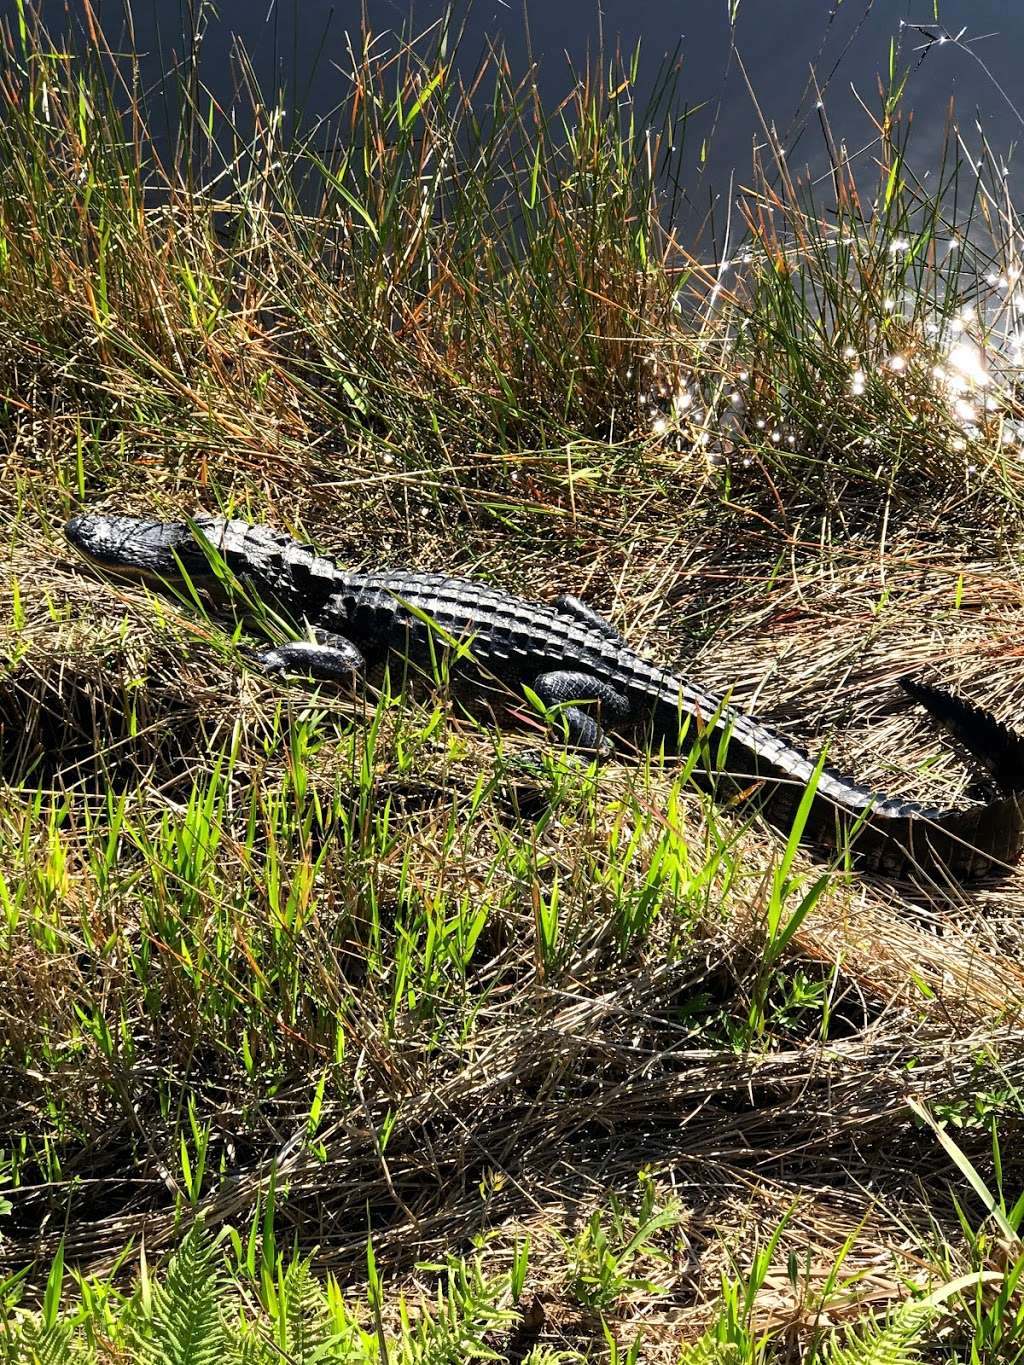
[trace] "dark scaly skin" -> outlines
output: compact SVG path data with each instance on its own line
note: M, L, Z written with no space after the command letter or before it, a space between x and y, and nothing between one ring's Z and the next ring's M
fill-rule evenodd
M67 523L66 536L90 561L107 570L158 581L181 580L180 564L194 583L217 584L208 550L197 542L195 530L210 543L239 581L265 602L323 633L324 645L281 645L260 656L266 668L339 677L361 672L365 663L392 656L427 667L454 642L469 645L471 659L457 665L485 686L489 678L516 690L532 688L549 707L561 703L571 739L593 748L606 746L603 727L619 732L641 729L645 743L676 751L684 723L690 744L696 732L710 730L708 752L717 762L720 739L729 737L717 786L742 801L748 794L773 823L788 828L816 767L813 760L766 727L634 652L611 626L578 599L563 598L553 605L528 602L484 583L434 573L400 572L351 573L284 534L237 520L197 517L191 524L151 522L134 518L82 515ZM906 686L987 768L1001 788L999 797L966 811L934 808L874 793L827 765L820 773L804 834L819 845L834 849L859 820L854 849L859 865L894 878L922 872L959 879L1004 870L1024 851L1024 740L984 711L948 693L918 682ZM598 708L573 706L572 702L595 702Z

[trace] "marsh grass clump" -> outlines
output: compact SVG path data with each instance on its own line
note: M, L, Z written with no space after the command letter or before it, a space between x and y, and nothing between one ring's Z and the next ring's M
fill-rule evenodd
M1021 448L1018 227L988 148L968 175L953 137L934 192L915 175L897 60L886 74L872 136L876 183L867 185L825 123L829 195L766 152L722 234L714 217L685 240L686 71L672 61L641 108L636 56L594 59L552 110L496 46L468 77L452 15L416 39L353 39L331 118L304 130L263 99L242 56L231 108L202 86L195 52L164 102L148 94L130 41L108 41L88 7L84 34L53 35L17 0L0 40L0 521L10 558L0 589L0 1285L0 1356L13 1360L724 1360L1010 1359L1018 1346L1021 876L980 887L875 884L718 804L658 756L625 753L598 768L564 753L520 697L486 716L451 697L444 674L408 689L387 675L356 695L265 678L248 667L253 639L300 629L242 601L218 614L203 597L100 581L73 559L60 527L81 506L173 516L220 509L306 534L353 566L449 567L539 598L570 589L606 611L633 641L880 786L931 801L967 799L969 774L895 689L904 672L933 673L1015 720L1023 697L1019 547Z

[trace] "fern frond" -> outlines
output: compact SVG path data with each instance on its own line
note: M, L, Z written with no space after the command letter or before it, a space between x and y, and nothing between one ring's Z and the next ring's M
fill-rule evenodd
M231 1334L223 1356L223 1365L283 1365L280 1351L259 1334L258 1330L254 1324L244 1324L235 1333Z
M163 1280L154 1285L151 1314L138 1343L140 1361L147 1365L221 1365L226 1336L219 1313L221 1278L214 1246L198 1222L189 1230L169 1264Z
M480 1258L449 1257L443 1282L438 1286L433 1311L423 1308L413 1323L404 1299L400 1299L399 1308L403 1330L394 1355L396 1365L463 1365L470 1361L501 1359L486 1341L494 1331L506 1330L519 1320L519 1313L500 1304L507 1280L488 1278L483 1271Z
M73 1340L75 1334L73 1325L60 1321L46 1326L38 1317L24 1318L16 1330L14 1338L9 1344L10 1353L6 1358L21 1365L69 1365L87 1360L82 1344Z
M586 1357L574 1351L562 1351L540 1346L534 1346L526 1357L522 1360L522 1365L585 1365Z
M286 1325L286 1348L290 1356L303 1365L315 1365L318 1355L322 1356L333 1335L331 1329L325 1294L311 1272L308 1259L292 1261L285 1272L282 1285L282 1309Z
M738 1365L740 1358L740 1352L735 1344L717 1339L713 1332L709 1332L696 1341L685 1345L677 1359L677 1365Z
M920 1359L920 1342L935 1313L934 1306L907 1301L882 1321L871 1318L851 1330L833 1334L822 1353L826 1365L915 1365Z

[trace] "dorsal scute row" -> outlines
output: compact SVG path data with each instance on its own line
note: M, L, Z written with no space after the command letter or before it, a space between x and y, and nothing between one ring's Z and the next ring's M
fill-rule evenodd
M196 524L233 571L242 577L278 595L284 594L295 608L307 607L312 613L335 589L342 573L332 560L319 554L312 546L299 542L286 534L264 526L253 525L240 519L202 518Z

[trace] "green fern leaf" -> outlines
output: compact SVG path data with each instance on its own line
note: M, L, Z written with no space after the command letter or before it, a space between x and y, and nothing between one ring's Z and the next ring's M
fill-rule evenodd
M325 1294L310 1270L308 1259L293 1261L285 1272L282 1289L283 1308L287 1332L287 1350L290 1356L303 1365L315 1365L318 1356L322 1357L326 1346L330 1343L332 1336Z
M585 1365L585 1357L574 1351L562 1351L544 1347L535 1346L523 1360L522 1365Z
M242 1327L229 1341L223 1357L224 1365L282 1365L282 1353L257 1334L256 1328L249 1324Z
M695 1342L685 1345L677 1360L677 1365L738 1365L740 1354L735 1344L716 1339L713 1333L708 1333Z
M152 1311L138 1344L140 1361L147 1365L221 1365L226 1339L219 1312L221 1279L214 1246L198 1222L189 1230L169 1264L163 1281L154 1285Z
M74 1329L72 1325L59 1321L47 1325L37 1318L23 1320L19 1327L13 1353L8 1358L22 1365L68 1365L85 1359L80 1343L73 1343Z
M902 1305L884 1320L871 1319L842 1334L836 1334L829 1340L823 1353L827 1365L915 1365L920 1359L920 1342L935 1313L934 1306L923 1306L915 1302L909 1302Z

